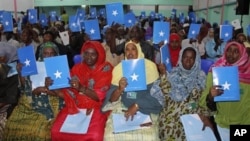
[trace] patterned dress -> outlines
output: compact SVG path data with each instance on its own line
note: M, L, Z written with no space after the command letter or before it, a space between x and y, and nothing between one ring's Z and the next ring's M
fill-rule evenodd
M49 141L51 140L50 129L55 118L60 109L63 105L63 100L58 98L58 97L46 95L41 95L37 96L32 94L31 85L30 79L27 76L25 83L25 87L19 100L18 104L14 109L10 117L8 118L5 129L4 134L3 140L6 141L11 141L15 140L24 141Z

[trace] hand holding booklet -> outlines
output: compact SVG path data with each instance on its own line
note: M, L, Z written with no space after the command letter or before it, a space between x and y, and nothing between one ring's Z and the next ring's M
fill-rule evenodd
M149 127L150 126L142 126L145 125L151 125L148 123L152 123L152 121L150 117L150 115L147 115L140 112L137 112L132 121L130 117L126 122L126 119L124 115L124 114L113 113L112 116L114 133L117 133L129 131L141 129Z

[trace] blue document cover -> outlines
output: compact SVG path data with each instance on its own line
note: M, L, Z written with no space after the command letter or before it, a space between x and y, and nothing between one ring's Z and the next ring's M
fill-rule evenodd
M158 44L159 42L164 41L165 44L169 42L170 26L169 22L157 21L155 21L153 27L153 42L154 44Z
M45 84L45 79L47 76L44 62L38 62L37 60L36 64L38 69L38 74L32 75L30 77L31 82L32 86L32 90L38 87L44 86Z
M193 38L191 39L196 39L198 34L199 34L200 30L201 24L191 24L189 30L188 34L188 38L190 39Z
M163 45L160 49L161 57L161 63L165 64L166 70L169 72L171 72L172 68L172 63L171 65L170 57L169 48L167 44Z
M131 12L130 12L124 15L125 20L124 18L125 26L129 28L130 27L134 26L135 25L137 20L135 14Z
M57 21L57 15L56 11L51 11L49 15L50 15L50 21L53 22Z
M42 26L42 27L47 26L48 26L48 21L46 16L47 15L43 13L39 15L39 21Z
M91 7L90 10L90 18L94 19L97 18L97 12L96 7Z
M85 18L85 13L84 9L78 8L76 13L77 19L81 22L83 22Z
M189 12L188 17L189 15L189 21L190 19L191 23L196 23L196 19L197 21L195 12Z
M38 22L37 13L37 9L28 9L28 21L32 24L34 24Z
M147 89L146 82L145 65L144 59L133 59L129 60L122 60L122 65L123 77L127 78L128 85L127 86L125 89L126 93L128 91L132 91L145 90Z
M90 122L93 114L93 109L92 112L88 115L86 115L86 109L79 109L79 112L75 114L69 115L71 114L68 114L61 128L60 127L60 132L69 133L79 134L83 134L87 133Z
M20 63L24 65L22 67L21 74L22 76L26 76L36 74L38 73L37 70L35 55L33 46L25 46L27 47L18 48L17 52L18 54L18 58Z
M228 41L232 39L233 35L233 26L229 25L220 25L220 39L222 39L224 41Z
M221 85L224 92L223 94L214 98L214 101L239 101L240 99L240 91L239 82L238 67L236 66L230 66L226 67L213 67L212 69L213 81L213 85Z
M92 19L94 20L85 20L84 23L85 33L89 35L87 36L89 36L91 40L97 40L101 39L99 24L98 20L96 19Z
M117 3L110 3L105 5L107 17L107 24L111 26L113 24L117 23L123 25L124 23L124 19L123 4L119 2Z
M81 30L80 22L78 18L76 17L78 16L73 15L69 17L69 27L72 32L80 32Z
M46 71L48 76L53 80L53 86L52 84L49 88L50 90L62 88L69 87L70 85L69 83L70 75L68 63L67 56L65 55L60 55L62 56L58 56L46 58L44 59Z
M206 127L204 131L202 131L203 123L200 118L199 115L195 114L188 114L180 116L181 121L183 125L187 141L216 141L215 135L211 129L212 128Z
M151 123L152 121L149 115L144 114L140 112L137 112L132 121L131 121L130 117L126 122L126 117L125 119L124 114L113 113L112 116L113 123L113 127L114 133L119 133L129 131L141 129L146 128L139 125L142 125L140 124Z
M13 32L13 23L12 14L10 12L4 11L3 11L1 16L2 18L3 27L4 27L3 31L6 32Z

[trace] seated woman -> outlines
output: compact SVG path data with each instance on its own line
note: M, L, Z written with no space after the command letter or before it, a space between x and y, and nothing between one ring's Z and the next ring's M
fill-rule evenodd
M249 57L246 51L246 48L241 44L234 41L228 43L225 48L225 51L222 57L216 61L212 67L233 66L238 66L239 77L240 85L240 101L226 102L214 102L214 97L222 94L223 96L223 91L218 89L218 86L213 86L213 80L212 76L211 67L208 74L206 84L206 88L203 92L199 104L203 107L208 108L216 112L215 113L214 117L217 124L218 131L220 132L221 139L224 141L229 141L229 129L230 125L234 124L241 125L250 125L250 104L249 106L250 97L249 92L250 94L250 62Z
M198 107L198 101L201 95L202 91L205 87L206 74L201 70L200 66L200 55L196 48L191 47L187 47L181 49L178 62L177 67L173 68L171 72L168 75L166 71L165 65L161 64L158 66L160 73L161 81L160 85L165 95L166 104L163 109L159 116L159 135L160 139L165 141L174 140L179 141L186 140L185 136L184 129L180 120L180 116L184 114L193 114L195 113L206 114L204 110Z
M146 129L140 130L130 131L125 133L115 134L113 132L113 127L112 116L109 116L106 126L105 131L105 135L104 140L110 141L123 139L121 140L152 140L156 141L159 140L158 136L156 120L157 122L157 114L161 111L164 100L160 87L156 84L159 84L159 81L157 81L159 77L158 71L156 65L151 61L147 59L143 59L145 60L145 65L146 79L147 89L145 90L136 91L124 92L124 90L128 84L126 78L122 76L122 63L119 63L114 69L112 73L113 77L112 78L112 85L110 89L107 94L102 110L104 112L112 110L112 113L122 113L122 109L127 109L123 112L126 119L133 118L135 114L139 111L142 113L150 115L153 121L152 127ZM144 55L141 50L139 43L135 43L130 41L125 44L125 60L133 59L144 58ZM133 96L129 96L132 92Z
M54 119L59 111L61 106L63 106L63 100L54 95L54 92L47 89L47 86L43 86L35 88L32 88L32 84L30 76L26 77L22 77L21 74L22 64L18 64L17 67L22 88L21 95L19 101L17 105L14 109L11 115L8 119L5 127L4 136L3 140L7 141L10 140L40 141L48 141L51 139L50 132L50 128L52 124ZM50 42L45 42L41 48L41 52L40 56L42 59L47 57L58 56L58 48L54 43Z
M112 72L113 68L111 64L105 61L105 52L100 42L94 41L86 41L82 47L81 54L83 57L83 62L80 63L73 66L71 70L71 75L72 79L70 81L71 87L62 89L56 93L63 97L64 97L65 107L61 110L56 119L52 127L51 132L52 141L70 141L68 140L81 141L85 140L92 141L103 141L104 130L106 122L108 115L101 112L101 106L105 98L106 94L110 87L112 76ZM79 109L87 109L86 115L93 111L93 112L87 133L83 134L79 134L71 133L59 132L68 114L74 114L79 112Z

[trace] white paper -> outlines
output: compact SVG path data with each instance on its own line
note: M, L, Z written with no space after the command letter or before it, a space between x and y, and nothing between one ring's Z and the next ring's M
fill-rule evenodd
M202 131L203 123L200 118L199 115L195 114L185 114L187 115L182 115L180 118L183 125L187 141L216 141L215 135L214 134L212 130L208 127L206 127L204 131Z
M79 134L83 134L87 133L90 122L93 114L93 109L92 112L88 115L86 115L86 111L88 110L84 109L79 109L79 112L77 114L67 115L67 116L60 130L60 132L70 133Z
M65 32L60 32L59 34L63 43L63 45L66 45L64 46L69 45L69 36L68 31L63 31Z
M241 25L239 19L236 19L231 22L233 26L235 29L236 30L241 28Z
M124 132L126 131L130 131L134 130L141 129L145 128L145 126L140 126L141 124L148 123L152 123L152 121L149 115L144 114L139 112L137 112L132 121L131 121L130 117L126 122L126 119L124 115L125 114L117 114L113 113L112 115L113 125L114 133ZM148 128L147 126L146 128Z
M32 75L30 75L30 79L32 84L32 90L33 90L38 87L45 86L45 79L47 76L44 62L38 62L37 60L36 64L38 69L36 70L38 70L38 74Z

